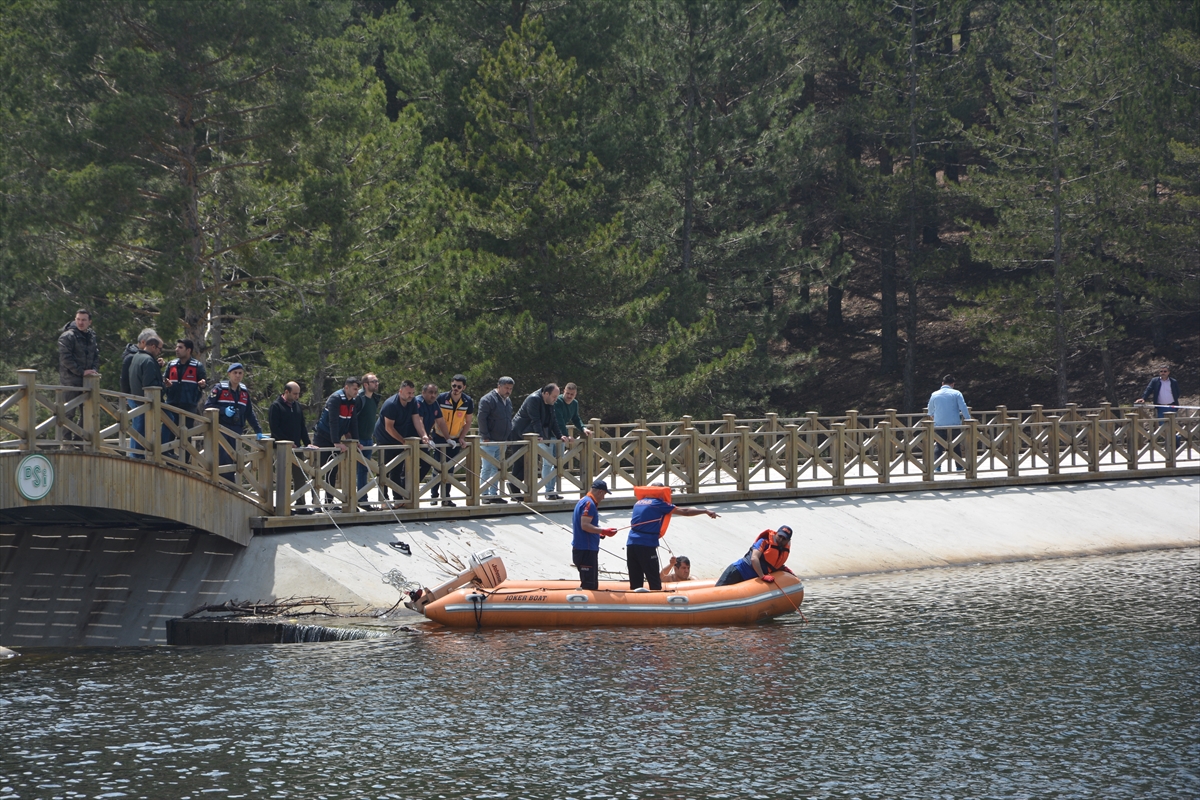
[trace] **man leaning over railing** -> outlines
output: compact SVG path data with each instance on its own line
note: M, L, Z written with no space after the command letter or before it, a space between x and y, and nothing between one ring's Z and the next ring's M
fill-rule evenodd
M952 375L945 375L942 380L942 386L931 395L928 404L928 412L934 423L936 435L939 440L950 442L955 434L955 429L961 427L962 423L971 421L970 414L962 394L954 388L955 380ZM945 450L939 441L935 447L935 459L940 458ZM953 452L961 458L962 454L960 447L955 443ZM961 470L962 466L956 462L953 469Z

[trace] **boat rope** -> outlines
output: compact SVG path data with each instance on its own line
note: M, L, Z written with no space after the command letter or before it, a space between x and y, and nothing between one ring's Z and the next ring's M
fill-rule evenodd
M327 508L324 512L347 545L363 559L381 578L383 583L391 586L397 590L399 597L394 605L385 611L373 615L379 617L385 617L398 607L406 596L405 587L412 582L407 580L403 574L394 569L385 574L361 553L348 538L336 521L331 512Z
M549 518L536 509L533 508L523 501L516 501L523 507L555 526L560 528L565 531L574 535L573 529L568 527ZM610 551L603 547L599 547L599 550L619 559L621 556Z

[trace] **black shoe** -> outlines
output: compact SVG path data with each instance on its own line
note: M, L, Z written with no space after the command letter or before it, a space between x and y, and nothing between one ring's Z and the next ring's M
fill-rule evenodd
M406 555L411 555L411 549L409 545L402 541L393 541L388 544L395 549Z
M507 504L509 501L501 497L493 497L493 502L497 504Z
M518 495L512 495L511 498L514 502L519 502L517 503L523 502L524 498L523 495L516 494Z
M559 500L563 499L561 495L556 493L546 494L546 499L551 500Z
M456 504L452 501L447 499L440 502L443 507L454 507Z

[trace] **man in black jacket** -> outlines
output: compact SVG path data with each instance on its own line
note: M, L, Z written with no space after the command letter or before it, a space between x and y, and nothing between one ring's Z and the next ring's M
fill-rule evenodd
M58 339L60 384L67 386L82 387L84 376L98 376L99 357L97 340L94 332L91 328L91 316L89 310L81 308L76 312L74 320L65 325ZM68 417L78 425L82 418L82 408L73 411ZM63 399L68 402L76 398L78 393L68 392ZM77 438L68 431L63 438L72 439Z
M314 434L315 444L321 448L336 448L344 453L347 449L344 439L356 440L358 432L358 417L361 407L361 400L358 396L362 381L356 375L345 379L343 388L336 391L330 395L318 420ZM338 478L338 467L336 465L328 472L328 484L336 487ZM326 450L319 455L322 466L334 455ZM334 498L327 492L326 501L331 504Z
M554 409L555 403L560 393L558 384L550 383L526 397L514 418L511 436L515 440L527 433L536 433L541 440L560 440L565 443L568 437L560 427ZM537 494L532 485L538 480L536 474L525 480L525 459L517 459L511 471L514 476L530 485L529 497L533 497ZM514 499L520 500L516 487L510 484L514 494ZM542 454L545 458L550 454L543 450Z
M281 448L286 446L313 448L305 423L303 410L298 401L301 392L300 387L296 382L288 382L282 394L269 407L268 418L271 434ZM293 490L306 484L307 480L304 472L296 463L291 464ZM303 506L306 502L306 494L300 494L297 500L297 506ZM312 513L307 509L297 509L295 513Z
M131 361L129 370L130 394L145 397L145 388L156 387L160 389L164 386L159 363L163 343L157 338L152 337L143 342L143 348ZM146 432L146 417L144 411L133 419L134 430L146 441L147 445L151 444L153 436L161 435L160 431L153 430ZM136 438L131 437L131 455L135 458L145 458L138 452L144 449ZM137 401L131 401L131 406ZM139 402L138 405L146 405Z
M1138 404L1151 403L1155 405L1157 418L1162 419L1168 411L1173 411L1178 405L1180 397L1179 392L1179 386L1177 380L1170 376L1170 366L1165 364L1158 368L1158 376L1151 379L1141 398L1134 402Z

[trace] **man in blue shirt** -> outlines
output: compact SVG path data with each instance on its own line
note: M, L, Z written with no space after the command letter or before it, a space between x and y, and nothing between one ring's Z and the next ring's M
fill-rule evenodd
M678 507L670 502L669 490L663 487L664 499L657 497L642 497L633 506L632 523L626 545L628 570L631 590L642 588L644 581L648 581L650 590L662 590L661 573L657 552L659 541L673 513L686 517L704 515L714 519L719 516L716 512L700 507Z
M962 423L970 421L970 414L962 394L954 388L955 378L951 375L945 375L942 380L942 387L932 394L928 403L928 414L933 419L938 439L949 442L955 434L955 428L961 427ZM935 446L935 459L940 459L945 450L940 441ZM954 445L954 452L961 458L962 454L959 445ZM961 465L955 463L955 469L962 469Z
M573 515L573 538L572 545L573 561L579 572L582 589L598 590L598 561L599 541L601 537L611 537L618 531L614 528L599 528L598 523L598 507L609 491L605 481L598 479L592 482L591 490L576 504Z

